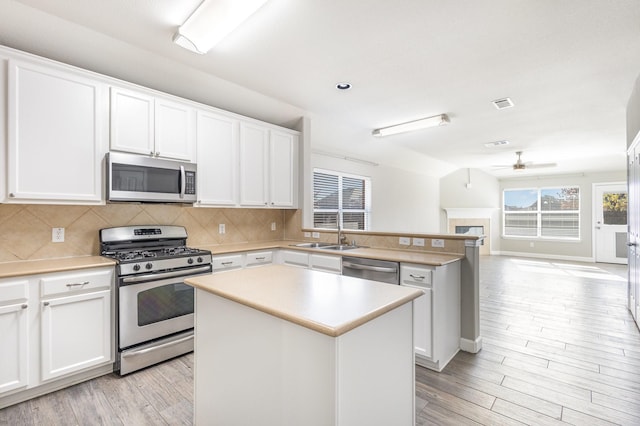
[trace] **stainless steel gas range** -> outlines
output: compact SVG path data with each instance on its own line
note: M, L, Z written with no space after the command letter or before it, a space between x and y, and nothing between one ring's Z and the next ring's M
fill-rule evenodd
M185 227L175 226L148 225L144 226L130 226L100 229L101 255L117 260L116 273L117 306L116 337L118 353L114 371L124 375L179 355L193 351L194 299L194 289L183 282L184 278L212 273L211 252L186 246L187 233Z

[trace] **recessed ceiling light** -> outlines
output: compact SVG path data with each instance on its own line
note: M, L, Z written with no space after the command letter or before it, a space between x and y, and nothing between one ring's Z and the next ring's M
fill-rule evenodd
M343 91L345 90L349 90L352 86L350 83L346 82L341 82L336 84L336 88Z
M510 144L508 140L499 140L501 141L497 141L486 143L485 142L484 146L489 148L501 146Z

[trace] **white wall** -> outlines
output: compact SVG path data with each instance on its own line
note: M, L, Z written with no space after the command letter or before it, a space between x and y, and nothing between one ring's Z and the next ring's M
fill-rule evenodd
M492 224L490 239L490 246L494 252L499 244L500 229L498 225L500 221L501 193L498 179L494 176L477 169L464 169L458 170L443 177L440 181L440 204L442 209L440 215L440 229L443 234L448 232L445 208L484 208L495 209L491 218Z
M581 217L580 232L580 241L547 241L535 239L519 238L506 238L500 237L499 251L503 254L509 254L530 255L536 257L565 258L581 259L587 261L593 260L593 196L592 191L594 183L626 182L626 170L603 173L556 176L549 176L534 178L525 178L504 180L500 180L500 197L504 189L549 187L560 186L580 186L580 213ZM502 229L502 219L500 225ZM529 247L533 243L534 247Z
M627 125L627 146L630 146L640 131L640 74L636 81L627 106L627 117L626 121Z
M438 178L389 167L369 165L316 153L311 153L311 168L319 168L371 177L372 192L372 209L371 222L373 231L408 233L439 233L439 182ZM304 227L312 227L309 223Z

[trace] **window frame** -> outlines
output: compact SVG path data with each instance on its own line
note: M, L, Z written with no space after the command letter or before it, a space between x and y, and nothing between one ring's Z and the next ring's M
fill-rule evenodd
M553 186L514 188L504 188L502 192L502 233L501 237L504 239L517 239L553 241L576 242L580 242L582 235L581 231L582 219L582 192L579 185L557 185ZM548 236L543 235L543 218L563 214L577 214L577 236ZM546 210L542 209L542 193L546 190L560 190L565 189L577 189L577 209L573 210ZM536 210L509 211L505 209L505 193L509 191L537 191ZM506 233L507 227L507 216L528 215L536 215L536 222L535 235L512 235Z
M324 230L336 230L338 227L316 227L316 213L328 213L339 214L340 225L343 230L354 231L371 231L371 177L321 168L313 168L312 173L312 212L311 217L313 229ZM315 206L315 176L318 173L338 177L338 209L317 209ZM344 208L343 197L343 178L362 180L364 184L364 209ZM364 229L348 228L344 228L344 217L345 213L362 213L364 216Z

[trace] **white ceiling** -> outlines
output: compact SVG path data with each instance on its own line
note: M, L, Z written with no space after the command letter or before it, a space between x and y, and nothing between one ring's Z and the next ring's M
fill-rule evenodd
M51 47L61 28L67 29L67 39L86 34L82 26L106 36L92 47L118 61L118 45L104 40L116 40L166 59L166 64L179 63L292 106L279 111L278 122L291 123L303 113L323 122L339 123L342 135L319 135L313 146L381 163L419 165L423 154L458 168L479 168L499 176L514 176L513 170L493 170L492 164L512 164L521 149L524 162L557 163L557 167L524 172L557 174L625 169L625 108L634 83L640 72L640 1L636 0L306 0L270 0L261 10L208 54L201 56L186 51L170 42L176 29L201 1L195 0L0 0L0 43L38 53ZM442 113L450 115L450 125L382 139L371 137L371 129ZM498 111L490 101L509 96L516 106ZM484 143L509 139L510 145L486 149ZM349 81L354 87L345 93L335 89L335 83ZM161 73L164 62L157 61L150 73ZM16 27L22 18L30 30ZM112 74L119 74L115 63Z

